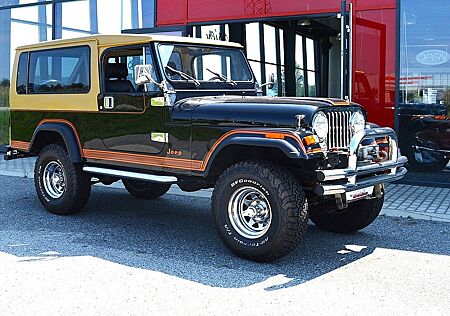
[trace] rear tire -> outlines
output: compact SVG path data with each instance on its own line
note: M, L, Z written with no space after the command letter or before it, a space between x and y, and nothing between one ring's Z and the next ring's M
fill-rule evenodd
M221 175L214 188L212 199L212 208L213 216L218 233L225 244L233 253L242 258L259 262L270 262L285 256L295 249L306 232L308 219L308 206L306 198L299 181L287 170L278 165L269 162L259 161L249 161L235 164L229 168Z
M38 197L43 206L51 213L59 215L66 215L74 213L82 209L86 204L89 198L91 190L90 176L83 172L80 165L73 164L66 149L58 144L50 144L42 149L35 164L34 177L35 186Z
M123 179L124 186L130 194L139 199L155 199L160 197L164 195L170 188L172 184L164 184L147 182L134 180L129 180Z
M310 219L315 225L324 230L337 233L353 233L366 227L372 223L378 216L382 208L384 201L384 194L380 198L376 198L358 201L350 203L346 209L340 210L332 210L332 212L321 211L320 213L312 211L310 213Z

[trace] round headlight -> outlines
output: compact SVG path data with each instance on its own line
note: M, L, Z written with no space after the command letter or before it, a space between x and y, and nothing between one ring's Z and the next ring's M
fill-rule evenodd
M350 120L350 126L354 134L365 129L365 118L363 113L359 110L358 110L351 115Z
M322 112L317 112L312 121L312 127L315 132L319 138L320 143L321 142L325 141L328 135L328 120L326 115Z

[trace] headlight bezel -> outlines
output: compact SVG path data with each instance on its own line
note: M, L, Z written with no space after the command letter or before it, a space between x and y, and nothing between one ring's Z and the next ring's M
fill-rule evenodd
M313 117L311 124L312 129L319 139L320 144L321 143L326 143L328 137L329 131L329 124L327 115L323 112L321 111L317 111Z
M366 122L366 117L363 111L359 109L355 110L350 117L349 121L349 125L353 134L357 134L356 133L365 129L367 121Z

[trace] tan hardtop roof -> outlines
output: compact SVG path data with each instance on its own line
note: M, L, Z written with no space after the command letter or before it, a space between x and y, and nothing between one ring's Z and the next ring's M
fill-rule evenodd
M75 44L81 44L84 42L89 42L96 41L98 46L112 46L137 44L149 42L170 42L194 44L200 44L213 45L226 47L243 48L240 44L230 42L184 37L175 36L153 35L145 35L123 34L121 35L94 35L76 38L57 40L47 41L29 45L19 46L16 50L24 50L45 48L69 45L72 46Z

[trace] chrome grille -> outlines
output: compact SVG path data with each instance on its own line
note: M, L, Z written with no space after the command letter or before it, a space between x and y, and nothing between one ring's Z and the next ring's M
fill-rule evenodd
M352 110L342 110L338 111L331 111L326 113L328 120L329 130L327 144L329 150L335 148L348 148L351 139L353 135L351 131L350 124L350 118L352 114Z

